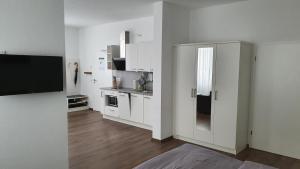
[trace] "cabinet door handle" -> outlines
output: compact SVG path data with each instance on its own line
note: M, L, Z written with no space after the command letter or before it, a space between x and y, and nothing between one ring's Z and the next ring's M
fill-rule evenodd
M197 98L197 89L194 89L194 97Z
M191 92L191 96L193 99L194 95L194 89L192 87Z
M148 97L144 96L145 99L150 99L152 98Z

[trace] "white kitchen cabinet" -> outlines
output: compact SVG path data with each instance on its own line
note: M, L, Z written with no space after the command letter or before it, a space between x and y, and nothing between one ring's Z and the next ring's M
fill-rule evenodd
M103 117L111 119L111 117L118 117L113 119L130 125L134 125L140 127L148 129L152 129L151 128L153 121L153 96L143 95L143 93L137 94L129 92L124 91L108 90L101 90L101 97L103 108L102 114L106 116ZM108 99L110 96L117 97L117 106L111 105L109 104Z
M151 96L144 96L144 100L143 98L144 104L143 103L144 107L143 105L144 118L144 124L151 126L153 125L153 97Z
M131 94L131 116L130 120L135 122L142 123L143 123L144 115L143 108L143 106L144 108L143 103L144 105L143 98L144 100L143 95L135 94Z
M104 102L101 104L104 104L104 112L103 110L102 114L114 117L119 117L119 110L117 106L116 107L111 105L107 102L109 102L108 100L108 96L118 97L119 92L115 91L107 90L102 90L101 96L103 96L103 98Z
M175 67L174 72L174 96L173 100L174 120L174 137L220 150L235 154L246 148L248 141L248 113L250 82L252 45L240 42L227 42L229 43L197 44L187 44L177 45L174 50L175 59L174 63ZM212 73L211 86L207 96L211 97L209 104L211 107L210 121L208 129L204 129L198 123L198 115L200 110L196 104L198 99L205 95L198 91L199 85L194 81L199 81L199 67L204 61L199 60L199 53L201 53L201 48L208 48L213 49Z
M108 90L103 90L104 95L107 95L118 96L118 93L120 92L116 91Z
M105 106L105 109L103 114L106 115L114 117L119 117L119 109L117 107Z
M151 42L143 42L138 45L138 71L152 72L153 71L152 66L152 59L154 54L154 50L153 43Z
M126 70L129 71L137 71L138 67L138 45L136 44L126 44Z
M129 99L130 94L128 93L119 93L118 96L118 105L120 117L121 119L130 120L131 115L130 104L130 97Z
M154 53L154 47L153 42L141 42L143 43L133 44L127 44L126 47L126 70L129 71L138 71L149 72L153 72L152 64L152 60Z

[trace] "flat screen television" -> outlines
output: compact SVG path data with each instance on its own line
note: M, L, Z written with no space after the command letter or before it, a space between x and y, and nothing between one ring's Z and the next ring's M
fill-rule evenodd
M63 61L62 57L56 56L44 56L22 55L0 54L0 96L13 95L34 93L55 92L59 91L63 91Z

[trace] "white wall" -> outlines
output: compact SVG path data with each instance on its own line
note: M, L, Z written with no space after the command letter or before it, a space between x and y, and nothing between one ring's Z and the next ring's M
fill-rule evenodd
M161 73L162 65L161 59L162 55L162 48L163 40L162 42L163 22L163 2L156 2L158 3L154 3L153 7L154 15L153 29L154 33L154 55L152 59L152 66L154 71L153 74L153 105L153 116L152 137L155 139L161 140L162 138L162 125L161 120L162 122L161 106L162 88L161 90L162 85L161 81L162 77Z
M66 27L65 30L65 45L66 65L66 89L67 95L73 95L80 94L80 76L81 66L79 60L79 38L78 40L79 33L79 29L75 27ZM79 69L77 83L75 86L74 80L75 74L75 70L76 66L73 64L77 62L79 65Z
M194 11L191 13L190 32L190 38L191 42L206 41L246 40L252 42L281 41L300 40L300 23L298 20L300 13L298 9L300 4L300 1L296 0L249 0L231 4L205 8Z
M163 14L162 19L163 17L162 30L162 46L161 65L162 63L161 72L161 114L162 118L161 119L162 132L161 138L164 139L169 137L173 135L173 131L172 124L173 120L172 113L173 88L172 90L173 80L173 57L173 45L179 43L184 43L188 42L189 36L189 10L171 3L163 2Z
M172 124L173 119L172 116L172 72L173 66L172 45L176 43L183 43L188 41L189 23L189 10L179 6L165 2L158 2L154 4L154 34L155 54L152 61L154 70L153 77L153 91L154 103L153 110L154 114L153 117L154 121L153 128L153 138L160 140L165 139L173 135Z
M68 169L67 126L67 110L65 96L65 92L56 92L52 93L47 93L0 97L0 169ZM63 0L0 0L0 38L0 50L7 50L8 53L25 54L55 55L64 56L64 4Z
M131 34L131 43L135 43L145 41L155 41L155 50L156 54L154 56L153 91L154 91L153 95L155 103L153 108L155 113L154 115L155 121L153 128L153 138L160 140L172 136L172 62L172 45L175 43L182 43L188 41L189 11L181 7L167 3L159 2L154 4L154 16L102 25L80 29L79 34L79 51L81 67L81 71L93 71L93 76L81 74L81 92L89 96L91 105L95 110L100 110L100 93L99 88L104 87L110 87L112 84L112 71L108 70L100 70L99 67L98 58L102 57L106 59L106 54L105 50L107 45L118 45L121 31L129 30ZM92 78L97 80L96 84L92 84ZM129 76L133 79L135 75L131 74ZM126 83L126 87L131 86L130 83Z
M252 126L254 134L251 141L252 147L300 159L300 125L299 121L300 117L300 103L299 105L300 92L299 88L300 84L300 77L299 79L300 69L299 65L300 61L300 42L275 42L273 43L266 43L258 45L257 55L258 57L255 72L256 70L254 84L255 89L253 93L253 121Z
M106 69L101 71L99 67L99 62L98 58L101 57L105 58L105 63L107 58L106 53L106 49L107 45L119 45L120 41L120 33L125 30L130 30L130 42L135 43L143 41L153 41L153 17L145 17L147 18L142 18L112 23L90 27L79 29L79 53L81 68L81 93L89 95L91 107L97 110L100 110L99 104L100 102L100 87L112 87L112 71ZM86 71L92 71L94 75L84 75L83 72ZM94 77L98 81L95 85L91 82Z
M299 63L299 48L300 42L283 42L286 41L296 41L300 40L300 13L299 11L300 1L296 0L249 0L230 4L199 9L191 12L190 21L190 39L192 42L209 41L243 40L252 42L256 47L257 65L254 65L253 78L252 102L250 118L251 118L250 129L253 129L253 135L249 140L252 147L259 149L293 157L300 158L300 142L299 131L300 125L299 121L300 117L300 108L298 103L300 92L297 88L299 87L299 78L297 77L300 73L297 63Z
M137 72L121 71L114 71L113 74L113 76L115 76L119 78L121 78L121 88L133 88L133 80L137 80L141 77L142 73L141 72Z

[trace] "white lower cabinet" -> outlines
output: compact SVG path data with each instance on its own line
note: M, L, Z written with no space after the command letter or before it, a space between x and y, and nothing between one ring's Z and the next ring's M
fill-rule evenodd
M127 124L135 125L141 127L141 126L149 130L153 123L153 98L154 97L141 94L128 93L124 92L119 92L107 90L102 90L101 93L101 104L103 108L103 112L101 109L102 114L107 116L116 117L121 120ZM118 106L116 107L108 106L106 98L108 94L109 95L117 96L118 102ZM133 123L126 123L126 121L131 122L135 122Z
M119 110L120 118L127 120L130 120L131 116L130 103L130 94L128 93L119 93L118 96L118 107L120 111Z
M135 94L131 94L131 115L130 120L135 122L142 123L143 123L144 114L143 111L144 111L143 108L143 95Z
M117 107L105 106L105 110L104 110L103 114L114 117L119 117L119 109Z
M144 111L144 124L151 126L154 124L152 124L153 122L153 100L152 96L144 96L143 102L144 100L144 107L143 105Z

